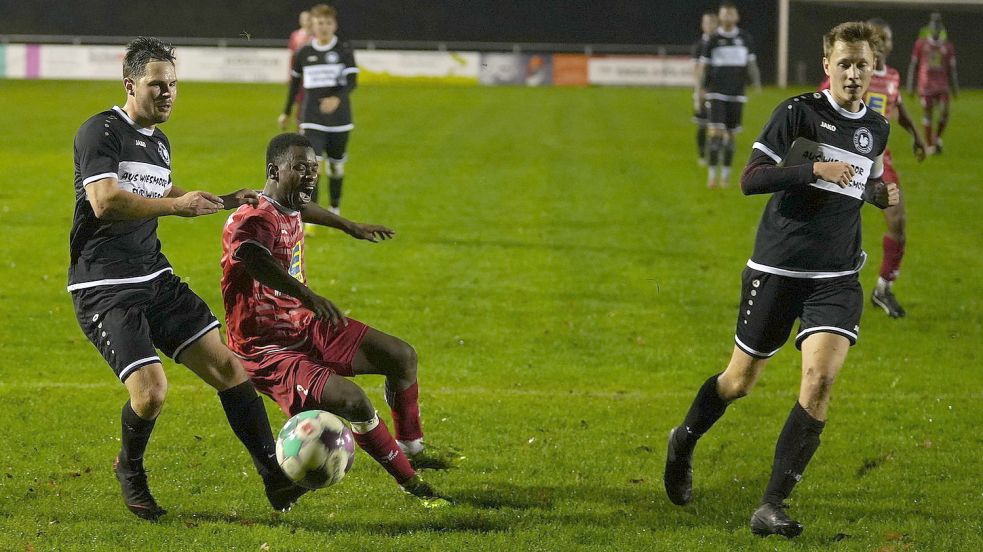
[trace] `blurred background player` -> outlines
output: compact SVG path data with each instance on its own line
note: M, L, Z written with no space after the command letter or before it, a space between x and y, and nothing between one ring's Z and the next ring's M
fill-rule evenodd
M281 129L285 130L295 96L302 85L305 93L300 125L301 132L310 140L329 180L330 211L339 215L348 142L350 131L354 128L350 95L357 85L357 69L353 51L348 44L340 41L336 33L338 27L336 9L324 4L319 4L310 9L312 41L297 52L291 74L291 79L285 108L278 121ZM316 186L312 198L313 202L318 203L318 186ZM307 231L312 231L314 226L306 226Z
M872 303L882 309L893 318L904 317L906 313L895 297L892 287L899 274L901 262L905 252L906 236L906 214L904 196L900 191L900 182L894 167L890 150L886 149L883 157L884 167L884 181L899 185L899 204L883 209L888 230L883 237L883 258L877 283L871 294ZM882 44L881 51L877 53L877 67L873 73L865 100L867 107L882 114L890 121L896 117L899 124L913 137L913 153L919 162L924 161L926 149L913 121L903 103L900 92L900 73L885 62L893 49L893 33L887 22L879 18L867 21L881 32ZM820 86L820 90L829 88L829 78Z
M718 26L716 11L706 11L701 18L701 37L692 45L692 57L694 61L694 76L699 75L699 66L703 51L710 36ZM695 98L694 112L693 121L698 127L697 132L698 162L701 166L706 166L706 160L707 110L706 101L697 102ZM698 80L695 84L695 89L701 88Z
M848 350L857 341L864 300L858 274L866 256L861 248L861 209L866 201L883 209L898 202L896 185L883 182L880 160L888 142L890 125L882 115L866 107L863 101L880 49L880 34L871 24L854 22L838 25L823 37L823 67L832 84L829 89L788 99L776 108L760 134L740 181L744 194L771 194L757 230L753 253L742 275L742 293L732 355L726 370L707 379L698 392L682 424L670 431L664 476L665 489L672 503L682 506L692 500L692 457L697 442L724 413L729 403L748 394L768 362L786 342L797 318L800 322L794 345L801 350L801 381L798 397L777 440L770 480L750 522L752 533L763 536L778 534L791 538L800 534L804 527L786 514L786 501L818 448L826 421L832 386L847 357Z
M426 508L448 504L416 474L415 469L452 467L462 456L451 451L438 450L424 444L418 399L417 354L409 344L344 316L335 305L306 286L303 221L339 229L354 237L374 242L393 237L394 231L381 226L354 223L325 210L310 200L317 180L318 163L312 146L303 134L282 134L269 141L266 157L267 180L257 206L235 211L223 229L222 289L226 311L229 346L239 355L256 388L273 399L289 417L310 409L327 410L350 421L356 442L394 477L403 490L420 499ZM385 394L395 425L395 441L363 390L347 378L369 374L385 375Z
M946 37L940 14L936 12L932 14L928 25L929 35L918 39L914 45L907 75L907 90L910 95L913 90L913 83L917 71L917 90L923 110L923 125L926 143L930 152L937 154L942 153L942 134L947 124L949 116L949 93L955 99L958 95L958 86L954 45ZM937 129L933 129L934 109L937 103L940 110L939 120Z
M734 135L741 130L742 107L746 101L745 84L749 77L757 91L761 89L760 78L752 37L745 31L737 27L739 16L736 6L730 1L721 2L718 12L719 27L706 41L697 70L693 109L697 112L705 101L708 109L707 140L708 188L729 186L730 171L734 154Z
M288 46L290 53L290 67L293 67L297 51L311 41L313 37L310 31L310 12L306 10L300 12L298 22L300 27L293 31L289 37ZM294 102L298 107L296 114L296 121L299 125L302 109L299 108L303 105L303 99L304 91L301 87L294 98Z
M174 48L153 37L139 37L128 43L123 62L123 82L127 100L122 108L116 106L89 118L75 137L75 210L70 239L69 285L79 325L130 394L121 411L121 449L112 466L128 509L143 520L156 521L166 513L150 492L142 460L167 393L167 380L157 349L188 368L217 391L231 428L252 456L274 509L288 510L301 489L284 476L276 461L275 443L263 403L235 355L223 343L218 332L219 323L206 304L174 273L157 237L158 218L169 214L191 218L258 202L255 190L242 190L221 197L202 191L187 192L172 184L170 142L157 125L169 121L177 94Z

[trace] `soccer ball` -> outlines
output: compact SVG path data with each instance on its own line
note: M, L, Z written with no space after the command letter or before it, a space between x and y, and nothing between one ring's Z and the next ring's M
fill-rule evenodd
M353 464L354 456L354 444L351 431L339 418L332 414L321 410L309 410L296 415L287 421L279 433L276 444L276 453L278 462L283 472L296 484L309 489L318 489L330 486L341 481Z

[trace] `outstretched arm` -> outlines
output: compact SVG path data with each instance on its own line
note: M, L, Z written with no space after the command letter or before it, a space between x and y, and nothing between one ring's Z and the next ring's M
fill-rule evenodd
M276 260L267 249L253 242L245 242L234 253L234 258L240 261L251 277L265 286L296 299L313 312L316 317L324 319L328 321L337 328L347 325L347 321L339 309L330 301L318 295L288 273Z
M228 210L237 208L242 205L247 204L255 206L258 205L258 192L251 189L246 188L217 197L223 204L223 209ZM180 198L188 193L178 186L172 185L171 189L166 197L173 198Z
M302 220L306 223L311 223L338 229L357 239L375 242L391 239L395 235L395 231L384 226L357 223L344 218L327 210L315 203L309 203L300 209Z
M175 197L172 193L160 198L148 198L120 189L116 178L105 178L89 183L85 188L87 198L97 218L109 221L135 220L170 215L189 217L211 214L219 211L223 206L222 199L208 192L201 191L187 192L181 191L180 195Z

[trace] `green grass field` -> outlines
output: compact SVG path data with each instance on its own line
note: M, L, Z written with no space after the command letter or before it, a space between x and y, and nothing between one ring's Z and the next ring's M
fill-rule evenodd
M399 232L394 242L372 245L325 231L307 241L310 285L360 320L406 339L418 349L427 438L461 448L469 457L461 469L428 477L460 503L450 510L426 511L400 493L389 477L362 452L342 484L307 497L288 515L272 515L248 456L235 439L213 392L182 367L165 362L172 390L146 457L152 488L170 514L153 526L126 512L109 466L119 447L119 410L127 394L77 326L65 284L73 200L72 139L85 118L124 99L120 84L99 82L0 82L2 143L0 147L0 305L0 550L573 550L983 550L981 391L983 219L975 212L983 164L974 147L983 115L983 93L967 91L955 102L944 155L916 165L902 130L892 140L908 204L910 238L902 277L895 288L910 316L894 321L870 307L864 314L861 337L837 383L824 442L793 497L793 514L807 525L797 540L753 538L746 526L769 475L775 440L798 391L799 357L791 344L775 357L753 394L733 406L697 450L695 501L684 509L670 505L660 483L667 431L680 422L698 386L730 358L741 272L765 198L704 189L705 172L696 166L687 90L365 87L356 91L357 127L350 148L344 214L356 220L389 224ZM183 83L173 119L163 127L171 139L175 182L187 189L218 191L263 184L265 143L273 135L284 87ZM220 314L220 214L209 218L162 220L160 236L175 270ZM750 100L738 146L740 165L772 107L789 92L770 90ZM865 210L865 242L872 259L861 275L867 291L876 277L884 217L869 205ZM358 379L383 411L382 378ZM268 401L272 423L279 427L285 417Z

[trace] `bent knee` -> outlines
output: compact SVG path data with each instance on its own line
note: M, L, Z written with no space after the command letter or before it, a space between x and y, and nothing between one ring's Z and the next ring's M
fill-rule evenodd
M162 408L166 398L168 387L166 381L146 387L142 388L130 395L131 408L139 415L143 417L149 417L156 416Z

